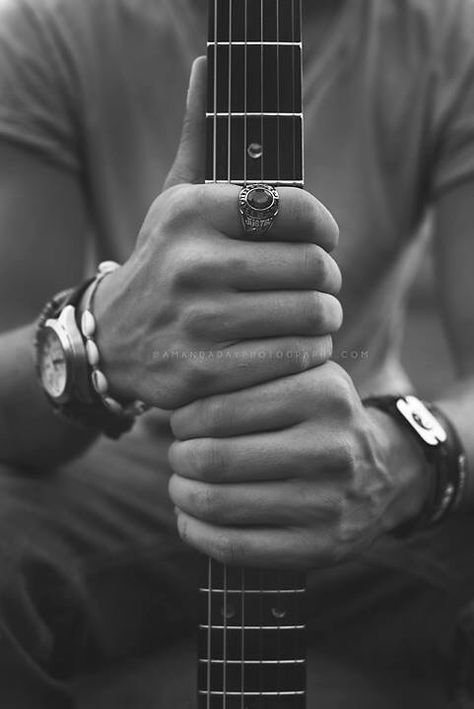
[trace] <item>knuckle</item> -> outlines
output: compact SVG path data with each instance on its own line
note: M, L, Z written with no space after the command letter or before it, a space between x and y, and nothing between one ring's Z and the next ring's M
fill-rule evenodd
M326 362L331 358L333 351L333 344L332 337L328 335L324 335L313 339L313 345L308 361L308 365L303 368L304 369L322 364Z
M173 282L176 291L185 291L191 289L201 288L208 283L214 283L217 274L220 273L221 265L215 253L201 242L199 247L197 243L193 244L186 242L177 247L177 252L175 256L175 266L173 276Z
M187 336L198 337L215 333L222 321L222 314L219 308L216 304L198 302L189 305L183 312L181 316L181 329Z
M305 195L306 201L305 210L307 217L311 222L316 243L320 244L326 251L331 251L336 248L339 240L339 227L331 212L313 195L307 192Z
M325 313L325 320L329 333L337 332L341 328L343 321L343 311L341 303L334 295L324 294L323 298Z
M161 219L164 217L166 228L171 231L175 231L184 227L191 223L195 224L197 219L200 218L199 186L182 184L166 191L165 195L159 205L161 213ZM158 209L158 202L156 205L156 212Z
M305 244L303 248L302 263L302 268L305 278L314 284L315 289L335 295L339 292L342 285L342 276L339 267L333 258L322 248L316 244Z
M195 399L208 394L215 387L216 379L216 373L211 365L210 359L206 351L199 352L191 351L186 358L183 373L183 389L190 394L190 399Z
M339 293L342 287L342 276L341 271L337 263L330 255L326 255L326 266L325 264L326 271L323 288L326 292L336 296Z
M330 387L332 394L332 398L335 403L339 403L344 407L348 407L352 412L353 406L353 401L354 385L350 376L343 368L333 363L329 363L327 369L327 381Z
M304 277L306 279L313 283L317 287L321 269L322 251L317 245L310 243L301 245L301 270Z
M352 481L355 475L357 464L357 455L355 445L351 438L349 436L339 439L337 447L334 453L334 458L338 471L343 474L345 480Z
M321 289L322 286L327 279L328 271L327 255L321 247L315 244L310 243L303 245L303 269L305 276L313 282L316 289Z
M327 335L336 332L340 327L342 323L342 308L338 300L333 296L323 293L317 291L313 291L306 296L302 312L304 321L306 325L307 334L319 335Z

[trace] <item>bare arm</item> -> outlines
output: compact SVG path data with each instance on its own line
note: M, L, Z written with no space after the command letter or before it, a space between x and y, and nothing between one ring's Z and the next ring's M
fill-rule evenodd
M78 283L82 278L87 217L78 180L70 173L45 162L34 153L0 142L0 460L20 466L49 467L78 453L94 439L94 435L63 423L52 412L36 380L32 344L34 322L45 302L61 289Z
M470 473L468 489L468 504L474 508L474 271L474 180L452 190L440 199L438 206L435 236L435 253L437 269L437 284L440 295L444 319L457 373L457 382L450 391L443 393L440 398L440 405L446 412L454 423L463 442L467 455Z

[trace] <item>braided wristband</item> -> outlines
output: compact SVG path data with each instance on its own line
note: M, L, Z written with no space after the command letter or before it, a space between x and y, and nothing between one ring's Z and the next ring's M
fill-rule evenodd
M94 297L99 285L105 277L119 268L119 264L112 261L107 261L99 264L97 276L91 285L85 296L84 311L81 318L81 331L85 341L87 360L91 370L91 384L101 403L112 414L123 419L133 420L147 411L149 407L144 402L136 401L124 405L109 395L109 383L104 373L100 368L100 353L95 340L97 325L93 312Z

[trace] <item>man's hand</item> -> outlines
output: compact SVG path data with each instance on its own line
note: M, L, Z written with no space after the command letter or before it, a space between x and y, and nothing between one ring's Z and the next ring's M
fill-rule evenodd
M281 210L265 242L244 241L238 208L239 186L195 184L202 176L205 79L203 63L197 64L193 73L181 146L165 190L151 207L129 261L103 281L96 295L97 339L112 395L119 399L140 399L151 405L171 410L208 395L246 388L319 365L331 356L331 335L341 326L342 312L336 296L341 284L340 271L329 253L336 245L339 232L332 216L312 195L295 188L280 188Z
M169 459L175 474L170 481L170 495L177 509L178 527L184 540L201 551L223 562L250 566L306 568L333 564L362 551L377 537L418 513L427 493L426 463L420 448L390 417L377 411L364 408L349 376L336 364L330 362L312 370L232 394L211 397L183 408L172 415L171 422L177 440L170 448Z

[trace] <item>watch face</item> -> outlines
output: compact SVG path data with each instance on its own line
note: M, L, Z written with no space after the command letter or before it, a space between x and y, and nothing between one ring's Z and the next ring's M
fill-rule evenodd
M49 328L43 330L39 351L39 370L42 384L48 395L54 399L58 399L64 395L66 389L67 379L67 365L64 350L60 340L56 332Z

